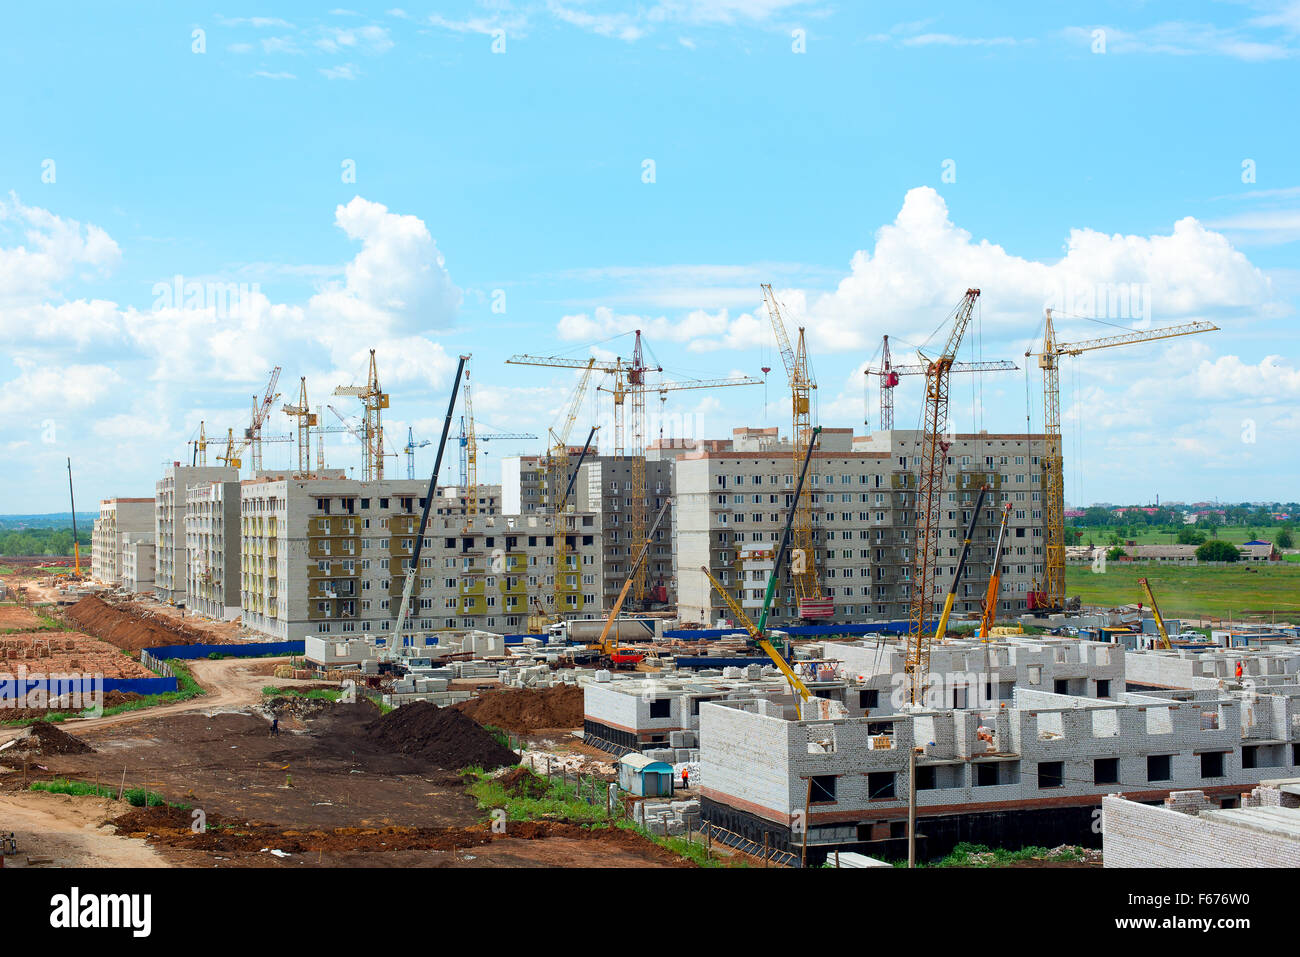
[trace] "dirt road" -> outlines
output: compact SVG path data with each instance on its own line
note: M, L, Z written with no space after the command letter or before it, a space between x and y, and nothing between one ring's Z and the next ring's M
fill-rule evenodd
M0 793L0 827L5 833L14 832L18 847L20 863L29 858L41 866L76 867L170 867L163 855L142 840L117 835L113 827L102 822L132 810L128 803L102 798L52 794L41 792Z
M206 690L207 694L185 701L127 712L101 718L73 719L64 722L59 726L70 734L77 735L84 731L130 724L174 714L200 711L237 710L261 701L261 689L271 683L282 688L314 683L296 679L278 679L253 672L265 670L265 666L290 659L252 659L195 660L189 666L196 679ZM22 728L2 728L0 732L0 745L22 732Z

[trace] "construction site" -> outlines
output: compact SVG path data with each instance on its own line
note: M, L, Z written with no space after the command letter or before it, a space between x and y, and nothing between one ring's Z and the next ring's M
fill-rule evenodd
M764 284L767 317L786 373L790 430L737 428L729 440L649 441L646 401L678 391L763 386L762 378L666 379L637 331L626 356L609 359L516 354L510 365L570 370L575 385L538 453L503 457L499 483L479 471L484 442L538 438L476 427L468 355L459 358L438 441L385 438L386 393L372 349L366 381L332 390L361 404L357 420L331 404L328 426L303 377L285 401L275 367L247 422L213 441L202 422L185 460L166 466L152 493L102 500L88 559L78 551L70 566L11 562L3 576L0 705L0 823L7 867L869 867L957 865L1098 868L1112 864L1106 814L1117 819L1115 866L1162 866L1161 814L1187 819L1178 860L1213 859L1209 844L1271 829L1270 863L1300 866L1300 626L1274 621L1219 628L1163 617L1149 580L1124 608L1087 607L1067 593L1060 357L1215 330L1207 321L1061 342L1048 309L1031 356L1042 377L1042 431L954 431L952 377L1019 369L1012 361L959 362L961 343L977 317L980 289L965 290L919 365L893 363L887 337L866 379L878 393L879 426L863 435L818 424L804 328L787 329L787 310ZM894 391L909 380L925 389L918 428L894 427ZM327 464L326 435L351 434L361 450L361 477ZM613 407L610 435L582 417L588 392L603 391ZM264 443L290 445L293 468L263 468ZM458 481L438 481L453 443L458 448ZM427 446L436 456L427 478L415 455ZM277 405L292 431L269 432Z

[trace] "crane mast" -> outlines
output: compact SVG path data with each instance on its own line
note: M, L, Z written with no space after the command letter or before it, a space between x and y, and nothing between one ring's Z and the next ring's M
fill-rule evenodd
M364 481L381 481L384 476L384 456L382 410L389 407L390 396L382 391L377 372L375 349L370 349L369 354L369 366L366 386L338 386L333 394L337 396L354 396L362 401L364 416L363 461Z
M944 459L948 443L943 439L948 427L949 374L980 293L980 289L970 288L954 311L948 339L938 357L928 363L926 375L926 400L922 441L923 445L916 494L916 539L914 543L908 637L905 670L908 677L909 699L913 705L922 703L929 670L930 636L927 630L938 549L938 517L943 481Z
M813 431L811 420L811 393L816 386L809 373L804 329L799 327L797 347L792 348L776 298L770 284L761 284L770 320L786 370L792 396L793 462L796 472L811 445ZM804 486L797 492L793 526L793 546L791 572L795 587L798 615L802 618L823 618L833 616L833 601L824 597L815 564L815 545L812 527L812 494L810 486Z
M300 395L297 404L283 404L282 411L296 420L297 458L299 475L306 476L311 472L311 428L318 424L318 416L310 411L305 377L300 377Z
M1050 308L1045 310L1043 341L1037 360L1042 371L1044 399L1044 453L1042 461L1044 498L1045 552L1045 576L1042 589L1034 588L1029 597L1029 609L1037 611L1059 611L1065 606L1064 484L1059 385L1059 357L1063 355L1076 356L1088 351L1217 330L1213 323L1200 321L1149 330L1136 330L1121 334L1068 343L1057 342L1052 313ZM1026 358L1035 354L1027 350Z

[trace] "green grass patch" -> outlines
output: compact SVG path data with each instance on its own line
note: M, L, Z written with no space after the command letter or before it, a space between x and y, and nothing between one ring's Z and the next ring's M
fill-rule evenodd
M293 697L316 700L327 700L333 702L338 701L342 695L342 691L338 689L313 689L304 691L296 689L283 689L276 686L263 686L262 695L270 697Z
M507 821L528 821L547 820L564 821L593 829L613 827L634 831L649 841L701 866L712 867L745 866L743 862L720 858L710 859L706 847L682 837L657 835L618 814L610 815L603 800L594 805L588 803L582 794L589 794L594 782L598 795L603 795L609 783L589 777L578 782L550 779L538 775L528 787L510 791L496 778L481 768L471 767L460 772L469 779L467 790L477 801L480 809L489 812L504 808Z
M1300 617L1300 569L1290 563L1249 564L1239 563L1223 566L1182 566L1153 563L1128 563L1108 562L1104 572L1094 573L1089 565L1067 565L1066 591L1069 596L1078 595L1084 605L1115 606L1148 600L1136 580L1147 577L1164 617L1241 617L1247 615L1268 619L1275 614L1282 618Z
M33 782L28 788L33 791L80 796L88 795L116 799L118 794L118 789L108 785L59 778L49 781ZM135 807L145 807L168 806L188 810L191 805L183 804L172 804L157 793L141 788L128 788L122 794L122 798Z

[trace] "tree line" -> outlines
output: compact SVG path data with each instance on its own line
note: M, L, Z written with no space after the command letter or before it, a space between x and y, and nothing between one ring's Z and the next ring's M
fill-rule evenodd
M0 556L49 556L54 557L71 556L73 552L73 534L71 528L26 528L21 530L0 531ZM82 554L88 557L91 544L91 529L79 527L77 538Z

